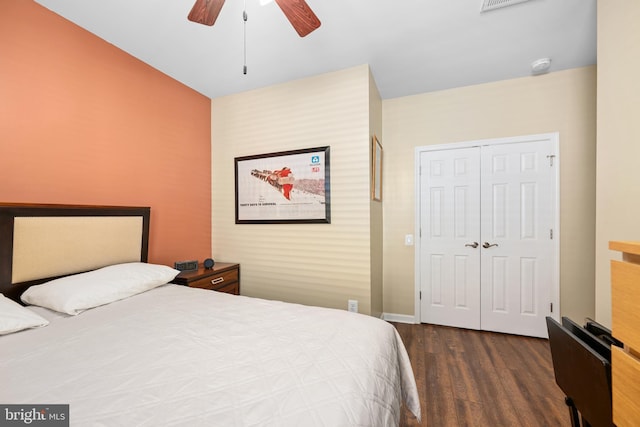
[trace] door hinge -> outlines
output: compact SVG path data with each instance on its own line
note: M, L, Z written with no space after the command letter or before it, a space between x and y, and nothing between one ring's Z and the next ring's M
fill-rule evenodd
M422 297L422 293L423 292L419 291L419 298L421 301Z
M548 155L546 156L549 160L551 168L552 166L553 168L554 162L554 158L557 156L553 155Z
M550 229L550 239L553 240L553 229Z
M550 303L550 313L553 313L553 303Z

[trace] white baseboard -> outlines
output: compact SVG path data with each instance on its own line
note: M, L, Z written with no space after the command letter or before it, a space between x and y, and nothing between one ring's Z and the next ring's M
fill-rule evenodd
M418 323L413 315L409 315L389 313L383 313L382 315L382 319L386 321L401 323L413 324Z

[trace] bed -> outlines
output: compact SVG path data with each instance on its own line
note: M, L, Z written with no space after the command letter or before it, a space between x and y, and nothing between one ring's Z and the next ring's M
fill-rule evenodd
M417 389L407 354L395 327L377 318L344 311L245 297L182 286L168 283L177 272L169 267L147 263L150 208L0 204L0 290L5 297L0 302L0 317L14 310L32 323L25 329L0 335L0 403L17 405L68 404L70 426L389 426L398 425L403 403L419 420L420 408Z

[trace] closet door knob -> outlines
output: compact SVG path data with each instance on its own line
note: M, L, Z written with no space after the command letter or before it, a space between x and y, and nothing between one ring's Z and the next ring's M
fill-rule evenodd
M465 244L465 247L470 247L474 248L474 249L478 247L478 242L475 242L471 243Z
M495 246L497 247L498 246L497 242L496 244L489 244L488 242L484 242L482 246L484 248L489 248Z

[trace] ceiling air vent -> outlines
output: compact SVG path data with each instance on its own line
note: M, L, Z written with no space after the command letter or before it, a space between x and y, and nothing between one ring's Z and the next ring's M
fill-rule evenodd
M514 5L520 3L526 2L531 0L482 0L482 4L480 12L485 12Z

